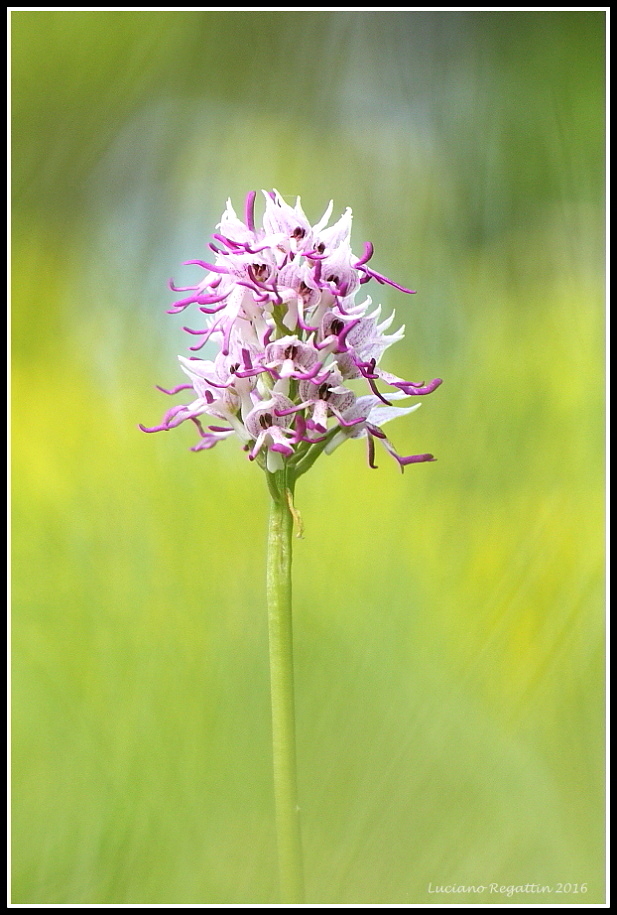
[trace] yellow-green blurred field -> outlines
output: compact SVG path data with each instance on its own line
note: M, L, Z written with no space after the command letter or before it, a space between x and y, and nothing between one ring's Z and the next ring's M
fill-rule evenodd
M185 351L184 319L167 316L167 278L189 279L183 260L200 257L229 195L240 208L247 190L274 187L301 200L314 222L333 196L337 213L354 208L354 248L373 240L376 268L419 291L411 298L385 286L370 291L407 326L406 340L387 352L384 367L412 379L445 378L419 412L388 429L401 453L432 451L438 462L409 467L403 477L385 451L371 471L360 441L319 460L296 492L307 535L295 545L295 618L299 759L308 902L325 904L600 903L604 900L603 765L604 13L13 12L13 675L13 903L276 904L264 569L267 493L262 475L233 440L196 455L190 430L145 437L136 425L156 423L169 403L152 386L181 381L175 354ZM541 895L496 893L491 886L552 886ZM481 894L431 892L452 885L487 887Z

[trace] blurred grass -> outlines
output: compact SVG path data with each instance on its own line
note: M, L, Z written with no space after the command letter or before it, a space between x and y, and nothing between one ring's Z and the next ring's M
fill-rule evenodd
M185 346L178 323L165 316L165 281L183 259L199 256L229 193L237 204L252 186L300 194L313 219L334 195L336 208L354 207L356 248L371 236L378 267L419 289L412 302L381 288L382 300L409 328L405 343L387 353L388 368L415 378L442 375L446 383L391 434L402 453L431 450L439 462L399 473L385 452L371 472L359 441L318 462L297 493L308 536L295 547L295 590L300 779L309 900L318 903L603 902L603 853L603 18L601 14L92 13L13 12L14 225L13 238L13 902L22 904L271 903L276 901L263 569L267 500L260 474L229 441L209 454L189 454L190 431L141 437L135 425L156 419L164 407L152 384L174 381L174 355ZM588 884L588 893L528 897L428 895L428 884Z

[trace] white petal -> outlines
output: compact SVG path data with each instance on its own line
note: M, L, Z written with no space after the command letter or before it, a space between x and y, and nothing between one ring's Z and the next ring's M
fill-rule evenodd
M321 241L323 241L328 249L334 250L344 242L348 242L351 231L352 219L352 210L348 207L345 212L333 226L327 229L321 231ZM349 254L350 261L352 256L350 249ZM317 228L314 229L315 233L317 233Z
M196 378L205 379L207 375L212 376L215 371L215 363L210 360L204 360L190 359L180 355L178 357L182 368L189 377Z
M400 408L391 406L384 405L372 408L367 419L367 422L380 428L385 423L404 415L411 413L418 409L421 405L421 402L412 406ZM394 397L395 395L389 395Z
M333 200L330 200L325 212L322 217L319 221L313 228L313 232L316 233L320 232L327 224L330 218L333 208Z

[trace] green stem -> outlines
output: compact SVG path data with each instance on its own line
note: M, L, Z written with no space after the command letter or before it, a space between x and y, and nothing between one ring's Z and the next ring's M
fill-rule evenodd
M267 585L270 656L274 784L281 898L283 904L304 903L300 822L297 789L294 704L291 578L293 517L290 509L288 494L293 497L293 479L287 479L287 470L268 475L268 482L272 498L268 540Z

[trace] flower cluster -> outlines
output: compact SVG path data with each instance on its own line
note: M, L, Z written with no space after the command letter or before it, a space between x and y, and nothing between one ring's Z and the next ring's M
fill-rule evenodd
M305 472L322 451L329 453L348 438L367 438L369 466L374 467L375 439L380 441L400 465L435 460L431 454L399 456L380 427L388 421L421 406L393 407L391 400L429 394L442 383L436 378L428 384L409 382L378 367L385 349L403 337L404 327L388 335L394 315L380 321L381 305L372 310L372 299L358 294L370 279L412 293L367 266L374 249L368 242L361 257L354 256L350 247L351 209L329 228L332 201L320 221L311 227L298 200L293 208L275 191L265 194L265 211L261 229L254 224L255 191L247 196L243 223L229 201L210 247L215 256L212 262L198 260L184 262L202 267L206 274L197 285L180 288L170 284L173 291L189 294L175 302L168 312L175 315L194 305L206 316L203 329L183 328L198 339L189 351L200 351L209 340L219 344L215 359L178 357L189 382L163 392L171 395L190 389L195 395L190 404L172 406L158 426L141 428L146 432L169 430L190 419L200 434L193 451L208 449L234 434L240 438L250 458L272 473L287 464L296 477ZM379 380L394 389L387 396L376 386ZM213 417L217 424L203 426L201 416Z

